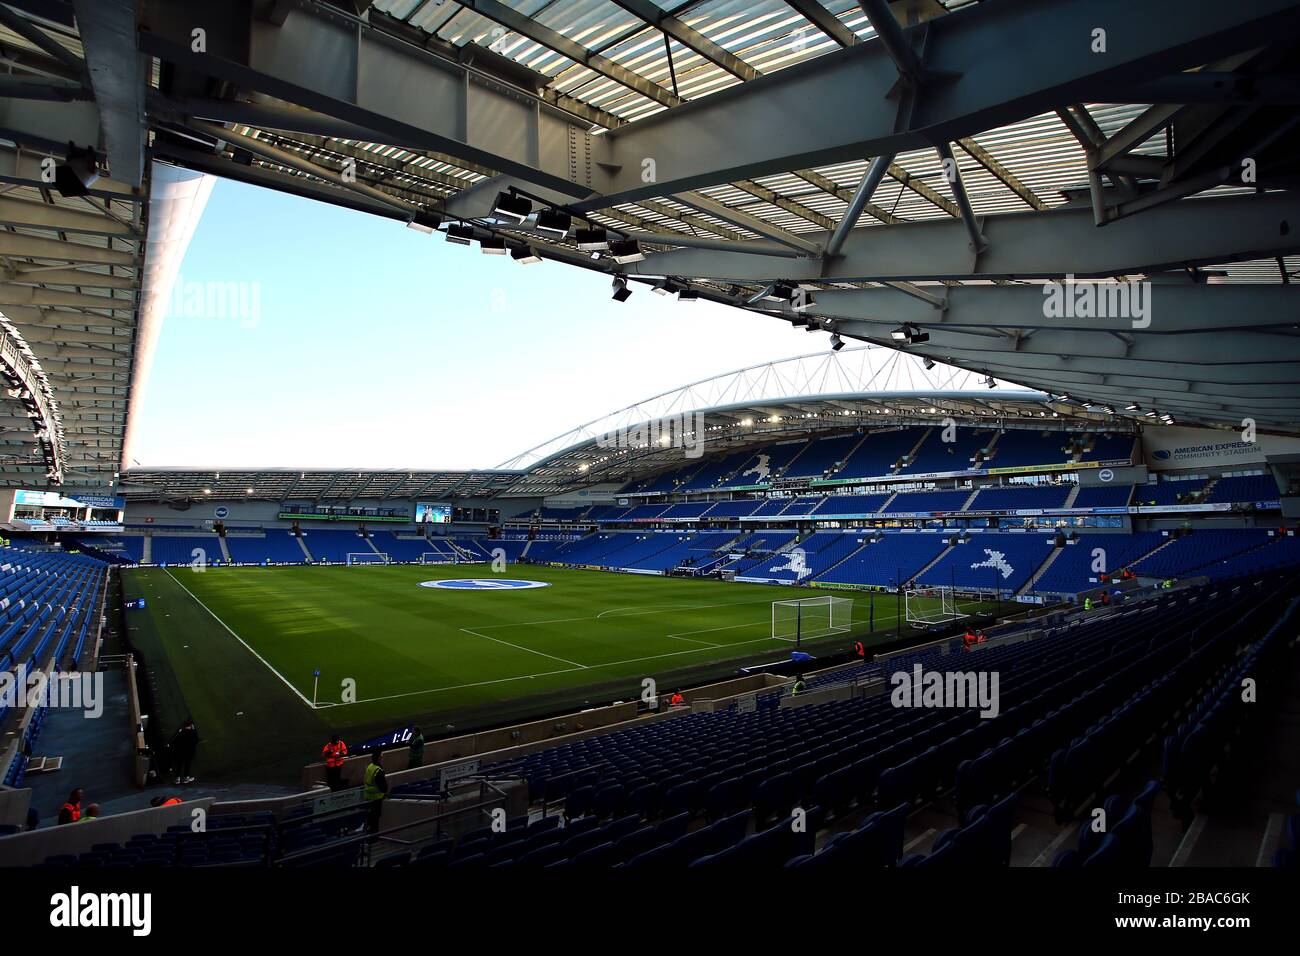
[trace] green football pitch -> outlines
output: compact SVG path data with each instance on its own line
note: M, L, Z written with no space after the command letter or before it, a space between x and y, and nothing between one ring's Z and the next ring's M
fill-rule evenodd
M845 652L854 636L871 645L896 638L896 600L893 595L830 591L523 565L495 577L485 566L368 566L135 569L123 573L124 599L145 598L145 608L126 611L130 642L145 659L156 719L170 732L187 714L194 717L202 735L201 768L206 777L300 768L334 729L354 743L416 721L430 738L640 695L646 677L663 693L677 685L730 676L744 663L788 660L792 645L772 637L772 601L829 595L853 598L851 629L803 642L813 656ZM459 590L424 586L420 583L477 576L529 580L545 587Z

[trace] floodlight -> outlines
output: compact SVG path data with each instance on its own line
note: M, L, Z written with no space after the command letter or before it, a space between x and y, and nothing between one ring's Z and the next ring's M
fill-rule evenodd
M614 279L612 284L614 291L612 297L615 301L622 302L626 301L631 295L633 291L629 288L627 280L620 276Z
M836 352L843 348L845 343L843 341L837 333L833 333L830 337L831 349Z
M84 196L100 176L94 150L88 147L80 148L70 143L66 160L55 167L55 188L64 197Z
M589 252L606 250L609 246L606 230L600 226L576 230L575 239L579 250Z
M429 234L437 231L441 224L441 217L435 214L423 211L417 211L407 223L407 227Z
M492 211L495 217L521 223L531 214L532 204L528 198L506 191L498 192Z
M561 238L567 236L572 221L569 213L558 209L543 209L537 214L536 226L537 230Z
M472 226L462 223L449 225L446 231L446 240L452 243L464 245L469 245L474 237L474 231Z
M486 237L480 241L480 249L484 254L497 255L506 255L506 243L503 238L495 237Z
M609 243L610 256L617 264L626 264L644 260L645 257L637 240L633 239L619 239Z
M542 259L533 248L525 245L518 245L510 247L510 254L513 260L521 264L527 264L540 263Z
M905 324L891 331L890 336L896 342L907 344L923 343L929 341L929 335L910 323Z

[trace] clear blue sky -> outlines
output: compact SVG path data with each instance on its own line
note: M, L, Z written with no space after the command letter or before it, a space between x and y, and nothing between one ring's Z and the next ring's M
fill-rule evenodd
M739 367L828 348L827 336L795 332L785 322L701 301L688 305L639 287L625 304L611 301L609 277L553 262L525 266L408 229L403 224L224 180L217 183L185 258L160 339L133 455L141 465L429 467L490 467L569 428L678 385ZM185 290L195 283L244 283L246 308L218 316L188 305Z

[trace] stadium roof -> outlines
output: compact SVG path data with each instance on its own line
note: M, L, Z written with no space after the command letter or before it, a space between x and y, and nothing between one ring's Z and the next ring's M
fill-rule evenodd
M674 289L891 347L900 329L912 353L1078 400L1159 410L1183 421L1300 430L1300 350L1292 279L1300 265L1295 56L1300 20L1298 0L995 1L849 0L269 0L244 4L118 0L30 0L0 14L8 72L0 89L0 134L23 151L66 158L69 143L93 146L114 182L143 197L150 158L352 207L422 228L456 223L474 238L635 281L672 280ZM545 233L533 216L550 207L640 245L620 260L578 249L574 232ZM1102 315L1046 308L1043 283L1072 277L1103 281ZM497 211L501 192L534 210L520 223ZM81 333L127 337L102 323Z
M918 358L869 345L794 357L739 369L664 392L587 422L511 458L494 469L441 471L393 469L226 469L218 467L133 468L123 474L121 489L126 498L175 500L286 499L312 500L463 499L554 495L596 485L619 484L682 465L684 455L723 454L760 444L805 438L812 434L945 421L1012 429L1108 430L1132 426L1100 408L1089 409L995 381L991 386L973 373L937 365L927 370Z

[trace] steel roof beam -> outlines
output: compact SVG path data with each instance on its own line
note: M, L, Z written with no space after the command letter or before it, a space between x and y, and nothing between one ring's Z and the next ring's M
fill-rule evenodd
M757 78L762 74L742 60L689 26L682 20L668 13L651 0L613 0L614 3L676 40L684 46L742 80L749 81Z
M787 4L808 20L823 33L832 39L842 47L855 46L859 41L857 35L839 19L828 11L818 0L784 0Z
M1045 285L962 286L941 288L931 302L902 299L888 289L877 288L817 290L812 313L829 317L856 318L915 324L923 328L1001 328L1070 330L1096 334L1109 331L1144 335L1177 334L1205 331L1295 326L1300 306L1300 289L1278 284L1175 284L1156 282L1137 290L1148 312L1146 319L1121 315L1081 317L1068 315L1050 316L1044 311L1053 287ZM1081 283L1059 286L1063 297L1083 291L1085 285L1101 290L1123 291L1123 283Z
M928 83L916 94L910 121L899 127L898 103L886 97L898 77L885 45L867 42L805 62L621 127L602 136L606 153L598 159L610 167L609 184L585 203L620 201L645 194L675 192L802 167L830 164L891 151L900 152L967 137L1077 101L1087 101L1098 88L1142 82L1201 65L1229 51L1263 45L1296 28L1300 7L1284 0L1231 8L1211 0L1133 4L1120 0L1098 0L1082 5L1013 0L964 9L903 32L928 31L925 71L956 80ZM1124 32L1112 31L1106 57L1091 53L1087 40L1098 23L1124 22ZM658 177L652 185L641 181L641 157L655 157ZM1078 44L1043 43L1043 36L1084 37ZM987 55L991 49L1017 49L1014 59ZM772 134L779 117L780 135Z
M1075 207L983 217L981 230L990 246L974 260L963 223L949 220L902 223L887 229L866 228L851 230L838 259L824 263L813 260L774 261L771 257L700 250L679 250L656 254L626 267L627 272L735 282L808 281L913 281L1040 278L1059 279L1068 274L1083 278L1157 272L1300 253L1300 230L1281 231L1279 222L1300 222L1300 197L1279 193L1196 198L1154 208L1137 220L1119 220L1096 230L1091 209ZM825 233L808 233L809 240L825 240Z
M1099 88L1141 83L1206 63L1228 51L1267 44L1300 22L1300 6L1292 0L1261 0L1246 6L1212 0L1156 0L1136 5L1126 0L1096 0L1086 5L1036 0L1006 0L935 18L913 30L928 29L926 71L956 81L928 83L917 95L911 119L900 128L897 103L886 97L897 76L882 43L862 43L741 84L593 137L587 122L538 98L361 23L327 17L310 3L290 8L282 27L251 19L247 44L214 44L205 55L191 52L187 24L156 13L139 37L145 50L192 71L262 92L375 131L377 141L445 152L571 195L588 211L641 197L679 194L737 180L956 140L1080 100ZM753 68L683 31L684 24L643 0L623 0L624 5L692 42L738 74L749 76ZM1124 22L1126 29L1112 32L1106 57L1092 54L1086 39L1098 22ZM1084 36L1080 44L1044 44L1042 36ZM994 49L1016 48L1016 58L987 56ZM655 160L655 176L643 178L647 159ZM414 85L421 97L402 95Z
M78 30L86 57L85 63L99 112L108 166L113 178L138 188L143 183L146 127L144 102L149 63L139 53L136 44L136 2L132 0L73 0Z

